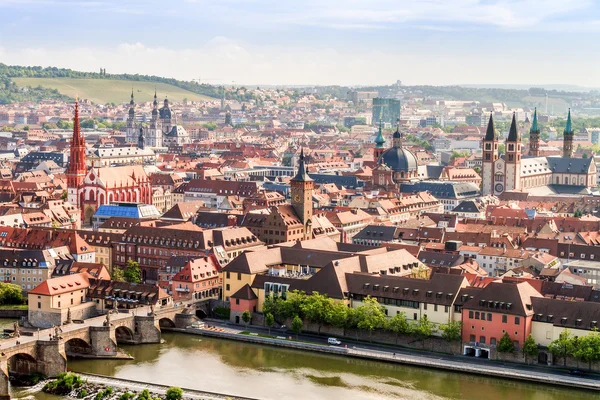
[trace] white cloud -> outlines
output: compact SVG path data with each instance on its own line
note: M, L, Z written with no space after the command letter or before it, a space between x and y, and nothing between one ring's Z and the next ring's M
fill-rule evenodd
M358 52L346 52L330 48L311 48L268 46L253 46L224 37L215 37L194 48L177 50L163 47L149 47L142 43L123 43L113 48L99 49L84 48L68 49L29 48L10 52L0 52L3 61L10 64L56 66L94 72L105 67L109 73L138 73L185 79L199 79L208 83L239 84L340 84L344 85L371 84L386 84L399 79L409 84L511 83L518 84L568 83L600 87L600 80L594 67L600 61L596 55L586 56L585 63L567 59L552 59L551 66L542 68L539 64L507 63L503 52L465 59L465 53L458 51L446 54L430 53L418 54L401 51L392 54L377 50ZM526 57L526 49L520 53L516 51L510 54L519 60ZM574 61L577 65L577 74L559 73L571 70Z

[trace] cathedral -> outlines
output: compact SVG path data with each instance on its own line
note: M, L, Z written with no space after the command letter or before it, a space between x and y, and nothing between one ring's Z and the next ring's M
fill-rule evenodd
M182 146L190 143L190 137L183 127L178 125L175 113L170 110L168 99L165 98L162 108L158 108L157 94L155 93L153 103L153 108L149 126L143 126L136 118L134 94L132 89L129 111L126 128L126 143L136 143L140 146L147 146L151 148L157 148L173 146Z
M70 160L66 171L67 183L67 200L81 211L83 221L89 223L93 215L100 205L105 205L114 202L152 203L152 187L150 179L141 165L106 167L92 167L88 169L86 162L86 144L80 129L78 106L76 101L73 128L73 136L70 143Z
M535 110L530 131L530 143L528 155L523 156L521 138L517 128L516 117L513 115L508 137L505 143L506 151L504 156L499 155L499 141L491 114L483 143L482 176L482 194L487 195L500 195L507 191L511 191L535 193L539 195L549 195L562 193L579 194L586 194L590 188L596 186L597 174L596 166L592 158L574 158L574 132L572 128L570 109L563 135L563 156L539 157L540 139L540 130L538 125L537 110Z

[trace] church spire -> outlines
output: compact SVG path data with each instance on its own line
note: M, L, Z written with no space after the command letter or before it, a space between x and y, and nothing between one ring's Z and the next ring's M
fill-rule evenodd
M535 108L534 111L533 121L530 129L530 133L534 133L535 132L539 133L541 131L539 131L537 115L537 108Z
M513 116L510 128L508 137L507 142L516 142L520 141L520 139L518 133L516 119L516 113L513 112Z
M305 182L312 181L308 174L306 165L305 164L305 156L302 148L301 147L301 151L299 159L299 164L297 173L293 179L292 180L292 181L301 182Z
M573 142L574 140L574 132L572 126L571 115L570 108L569 108L567 120L565 128L563 134L563 158L572 158L574 154Z
M400 119L397 119L397 128L392 137L392 146L396 148L401 148L402 146L402 135L400 132Z
M380 119L379 125L378 134L375 140L376 148L383 148L384 146L385 140L382 133L382 122Z
M535 107L534 112L533 121L530 130L530 138L529 155L533 157L538 157L540 153L539 150L540 131L538 125L537 113L537 109Z
M493 119L493 113L490 113L490 116L486 132L485 141L492 141L496 140L496 136L495 131Z
M568 114L566 125L563 133L566 134L573 134L574 132L572 128L571 113L571 112L569 107Z

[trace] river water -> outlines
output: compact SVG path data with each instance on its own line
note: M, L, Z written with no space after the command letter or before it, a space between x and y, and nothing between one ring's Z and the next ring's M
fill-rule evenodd
M598 399L597 395L590 392L562 389L552 389L544 385L531 384L383 363L271 347L176 333L164 333L164 344L156 345L122 346L123 350L134 356L136 360L69 360L69 369L80 372L86 372L194 389L273 400L286 399L341 399L345 400L390 399L543 400L568 400ZM15 397L54 400L58 398L27 390L14 391Z

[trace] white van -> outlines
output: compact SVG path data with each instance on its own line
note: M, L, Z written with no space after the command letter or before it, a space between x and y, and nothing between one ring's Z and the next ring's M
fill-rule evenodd
M340 345L341 343L341 341L336 338L328 338L328 344L331 345Z

